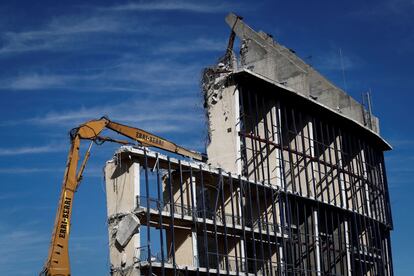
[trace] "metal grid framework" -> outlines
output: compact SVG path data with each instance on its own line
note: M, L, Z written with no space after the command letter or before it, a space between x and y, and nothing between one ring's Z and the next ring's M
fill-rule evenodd
M145 150L134 155L133 161L139 163L141 168L141 195L137 197L136 213L141 221L140 233L141 247L136 249L136 263L143 275L350 275L393 275L390 238L392 222L383 153L372 140L352 129L352 124L343 124L332 119L322 111L314 110L303 104L267 91L250 91L244 85L239 87L241 156L242 174L236 175L208 167L204 164L174 159Z
M268 90L248 89L248 85L239 86L241 110L241 127L243 174L257 182L267 183L271 186L280 186L286 196L284 209L287 225L297 231L287 246L286 256L292 255L291 259L286 258L287 263L302 276L312 266L319 273L325 275L392 275L392 266L390 244L390 232L392 224L383 153L379 146L358 132L358 128L342 122L327 112L319 110L288 96L276 96ZM308 205L308 201L290 202L289 194L299 195L317 203ZM309 248L315 248L317 257L314 264L309 262ZM314 230L314 240L309 240L303 232L305 228Z

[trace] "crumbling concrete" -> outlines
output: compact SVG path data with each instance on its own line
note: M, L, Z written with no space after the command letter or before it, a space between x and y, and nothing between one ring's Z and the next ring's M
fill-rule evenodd
M248 69L269 79L284 85L307 97L309 97L338 112L356 121L379 134L379 124L378 119L374 116L366 116L368 111L361 104L351 97L344 91L333 84L300 58L290 49L280 44L269 35L261 31L257 32L252 29L234 14L229 14L226 18L227 23L242 41L240 52L240 69Z
M139 164L126 161L122 162L118 162L117 157L112 160L107 162L105 169L105 178L106 188L107 206L109 245L109 256L111 264L111 275L140 275L138 270L134 265L135 259L139 258L140 239L139 234L139 221L133 213L136 206L136 198L139 194L140 184Z
M278 43L269 35L261 31L256 32L243 22L240 17L230 13L226 18L226 22L232 29L232 35L230 39L229 47L232 47L233 35L237 35L241 40L239 61L233 51L228 49L224 57L220 59L217 65L205 69L203 76L202 83L204 102L209 129L207 152L210 164L235 173L241 173L240 151L241 147L239 134L240 128L240 112L239 85L235 80L242 75L250 75L262 81L272 84L276 90L301 96L301 98L308 100L310 105L316 104L337 114L341 117L356 123L363 128L379 137L379 120L367 111L364 106L329 81L313 68L302 60L291 50ZM264 134L260 127L258 132Z

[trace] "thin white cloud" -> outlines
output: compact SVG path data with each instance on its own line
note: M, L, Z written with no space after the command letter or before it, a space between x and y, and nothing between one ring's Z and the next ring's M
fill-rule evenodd
M360 6L359 9L352 12L351 15L363 19L368 19L381 17L388 16L401 16L405 14L412 14L413 12L414 4L414 0L385 0L373 2L374 4L367 6ZM397 22L399 20L393 20Z
M177 43L177 42L165 44L154 50L155 52L160 53L186 53L195 52L220 51L224 52L226 48L225 41L221 41L204 38L198 38L192 41L188 41Z
M0 253L3 257L0 259L1 275L7 275L14 274L10 265L10 263L17 265L14 260L18 255L20 262L19 267L35 262L41 261L43 254L36 254L36 252L42 252L42 250L46 250L49 240L49 236L41 233L26 229L24 230L18 227L14 227L5 231L1 231L0 240ZM18 271L18 267L14 267L14 271Z
M47 228L43 227L42 230L33 228L33 225L39 225L42 221L19 220L14 223L3 222L0 226L0 254L2 257L0 260L0 275L33 275L33 268L36 268L40 271L47 255L47 252L50 241L50 231L42 231ZM105 236L99 235L93 236L71 236L71 252L79 257L84 257L87 252L91 253L86 249L100 241L105 241ZM36 213L44 212L45 206L20 206L19 214L23 217L29 209L32 213ZM76 258L80 260L85 258Z
M52 111L44 115L10 122L4 122L0 125L6 126L15 125L33 125L39 127L46 127L55 126L55 129L70 129L86 121L93 119L97 119L106 114L111 120L145 129L155 133L169 133L186 132L195 127L202 127L202 123L204 119L203 111L201 105L201 98L195 97L178 96L170 97L159 97L155 96L137 100L129 100L116 104L100 105L84 107L62 111ZM11 155L18 150L24 154L24 152L43 152L55 150L54 145L36 148L4 149L0 150L0 155Z
M0 194L0 200L7 200L11 199L22 198L22 193L2 193L4 194Z
M62 151L62 147L60 145L54 144L49 144L51 145L37 146L32 146L13 148L0 148L0 156L14 156L19 155L38 154L44 153L57 152Z
M40 168L20 167L14 167L12 168L0 168L0 174L29 174L36 173L53 172L57 172L61 173L62 171L61 169L49 168Z
M25 91L46 90L54 89L61 90L67 90L86 91L90 92L97 91L101 92L108 91L126 91L137 92L150 91L154 93L161 91L165 94L165 87L173 87L177 88L198 86L198 80L203 65L194 62L186 64L170 60L160 57L155 57L151 62L138 60L133 57L123 57L113 62L117 66L107 67L103 67L101 70L97 69L92 72L72 72L68 74L46 73L30 72L5 79L0 80L0 89L4 91L11 90Z
M397 139L395 140L391 140L391 144L395 146L396 147L403 148L414 147L414 140L408 139Z
M129 24L125 18L118 16L103 16L93 12L89 15L79 16L64 16L56 17L45 26L41 26L35 29L18 32L6 32L1 35L2 45L0 48L0 56L33 51L53 51L57 52L71 50L81 47L85 47L95 45L89 36L98 34L107 35L110 33L120 34L128 32L138 33L147 31L146 27L142 25L136 26L133 24Z
M107 9L114 11L146 11L144 12L153 11L181 11L199 13L216 13L231 10L235 5L231 6L227 3L207 2L201 2L197 1L193 2L185 1L138 1L140 2L131 3L123 5L114 6Z
M208 3L180 1L153 1L149 2L135 2L127 4L101 8L96 6L87 8L82 15L75 15L57 16L48 23L29 30L4 32L0 37L0 57L9 55L34 51L51 51L58 52L96 46L95 41L103 41L107 44L108 40L103 38L98 40L91 39L91 35L99 35L107 37L110 35L124 35L128 33L148 34L153 35L159 33L155 29L158 25L152 24L152 19L139 20L139 18L128 16L118 12L131 11L182 11L202 13L212 13L228 11L233 9L235 5L230 6L228 3Z
M9 81L9 83L4 87L13 90L36 90L52 88L56 88L65 86L70 80L73 80L73 78L69 76L49 75L42 75L34 73L35 74L29 74L17 77Z
M358 58L347 53L342 52L342 56L340 56L339 47L337 51L332 50L313 57L312 58L312 63L314 67L320 70L331 71L349 70L353 69L359 66L361 62Z

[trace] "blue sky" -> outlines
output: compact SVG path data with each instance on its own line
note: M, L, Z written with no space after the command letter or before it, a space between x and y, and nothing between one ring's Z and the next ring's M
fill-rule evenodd
M206 131L202 108L199 80L203 66L213 64L224 52L229 32L223 18L230 10L240 14L254 29L261 29L271 34L281 43L293 49L335 83L344 88L338 49L342 49L347 91L360 101L362 91L372 90L374 113L381 119L381 133L395 148L386 154L386 159L395 227L392 237L395 275L412 275L414 241L412 237L413 221L414 138L413 122L409 112L414 102L413 88L414 38L414 4L413 0L336 2L332 1L291 1L287 4L280 1L247 2L237 1L175 1L90 1L86 4L80 1L4 1L0 2L0 117L0 174L1 180L0 203L0 275L32 275L40 270L46 256L69 143L68 131L83 121L107 115L114 120L146 129L194 149L203 150ZM115 145L106 145L93 152L85 177L75 200L71 238L71 258L73 275L106 275L108 271L105 195L103 191L102 167L116 149Z

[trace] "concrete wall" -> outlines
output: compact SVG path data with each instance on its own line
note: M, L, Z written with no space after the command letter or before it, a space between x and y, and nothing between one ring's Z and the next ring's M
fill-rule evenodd
M208 161L212 166L219 167L228 172L239 173L241 172L240 163L240 141L238 136L239 124L239 102L238 91L235 85L224 85L206 92L208 100L207 105L207 115L208 117L210 142L207 148Z
M193 244L192 233L191 228L186 229L178 228L174 228L174 234L175 260L177 265L182 266L193 266L193 257L195 253L193 251ZM171 232L167 230L166 232L168 253L169 259L172 263L172 251L171 253L172 247L172 241Z
M133 267L135 259L139 257L139 251L135 249L140 248L140 237L138 232L133 236L125 247L120 246L116 240L116 236L118 225L122 218L115 218L130 213L135 209L136 203L136 196L139 195L139 183L140 179L139 168L139 164L125 161L117 165L113 160L106 163L105 170L104 169L107 201L107 213L109 220L108 226L109 246L109 256L111 268L116 269L113 275L140 275L139 270Z

